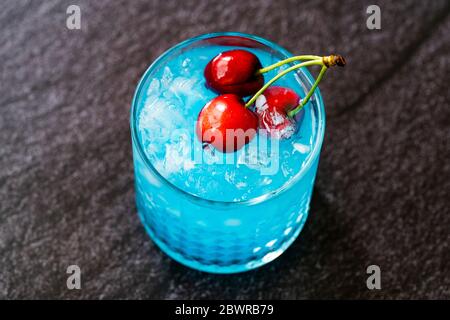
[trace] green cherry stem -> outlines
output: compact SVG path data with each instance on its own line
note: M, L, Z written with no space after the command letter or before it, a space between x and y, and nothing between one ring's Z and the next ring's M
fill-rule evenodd
M250 107L263 92L272 84L280 78L290 72L298 69L303 67L315 65L320 65L324 66L323 58L319 60L313 60L304 62L293 66L281 72L275 76L270 80L257 92L253 95L253 96L245 105L246 108Z
M300 104L294 109L288 112L287 115L292 118L307 104L314 92L320 82L328 69L327 66L323 65L319 74L313 85L305 98L301 100Z
M322 57L321 59L322 63L322 67L320 72L318 76L310 90L305 98L301 100L300 104L294 109L288 112L287 115L292 118L307 104L314 92L320 82L324 76L328 68L336 65L342 67L346 66L346 61L343 56L331 54L331 55Z
M321 56L311 55L299 55L301 56L296 56L285 59L278 62L269 66L259 69L256 74L263 74L291 62L302 60L318 60L323 58Z

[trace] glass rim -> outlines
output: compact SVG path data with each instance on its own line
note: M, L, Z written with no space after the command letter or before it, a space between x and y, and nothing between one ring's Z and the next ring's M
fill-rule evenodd
M312 151L306 159L306 163L301 168L294 177L285 182L283 185L276 189L256 197L238 201L226 201L207 199L189 192L175 185L161 174L153 165L151 161L143 150L143 147L138 136L137 122L137 104L144 84L151 73L158 63L173 52L180 48L201 40L225 36L233 36L246 38L257 42L277 51L282 54L287 58L294 55L286 49L266 39L254 35L238 32L219 32L215 33L209 33L190 38L179 43L167 50L151 63L140 79L136 88L132 101L130 121L132 141L133 146L135 146L146 167L152 171L158 179L175 191L196 202L216 206L221 205L226 207L235 206L249 206L261 203L277 197L296 185L311 167L315 159L319 156L324 137L325 121L325 111L322 97L318 86L313 95L317 104L317 122L316 137L313 142L313 146ZM302 73L308 81L307 86L311 87L315 80L307 69L304 67L297 70L297 73Z

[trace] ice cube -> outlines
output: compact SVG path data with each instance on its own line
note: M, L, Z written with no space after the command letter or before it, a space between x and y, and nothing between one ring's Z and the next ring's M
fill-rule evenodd
M234 185L235 184L235 180L236 172L235 170L227 170L225 173L224 177L227 182L229 182L229 183Z
M256 111L258 114L263 112L268 109L267 101L264 95L261 95L256 99L255 104Z
M170 86L172 81L173 81L173 74L169 67L167 65L164 69L163 74L161 78L161 82L162 86L166 88Z
M266 186L271 184L272 183L272 179L271 179L268 177L264 177L260 183L261 186Z
M187 77L177 77L172 80L170 87L164 90L163 97L168 100L179 106L178 112L182 112L186 115L192 115L191 109L196 107L200 108L204 106L209 99L206 95L202 94L204 91L202 79Z
M260 170L266 167L270 164L270 155L268 152L267 148L259 148L257 143L251 143L246 146L240 154L238 160L238 164L242 164L252 169Z
M156 97L150 97L147 101L139 116L139 128L143 142L155 143L163 143L170 138L170 135L178 128L187 127L187 124L183 116L177 111L175 106L169 103L169 101L160 98Z
M154 78L155 79L152 79L147 90L147 96L159 96L160 84L159 80Z
M297 151L302 154L305 154L309 152L310 151L310 147L307 145L296 142L294 142L293 145L294 149L293 152Z
M162 169L163 175L167 177L173 173L185 174L187 170L188 171L195 168L195 163L191 156L191 139L188 134L183 133L176 137L172 137L172 139L167 142L165 146L165 154L164 159L162 163L158 163L159 169Z
M297 123L293 120L289 118L286 114L282 114L274 110L269 110L266 102L266 98L262 95L258 97L258 98L255 104L256 110L259 116L260 121L260 125L269 133L271 137L278 139L287 139L291 137L296 133L297 129Z
M181 69L183 75L189 75L192 69L192 62L190 58L186 58L182 60L181 66L180 70Z
M297 126L295 122L293 121L289 121L289 123L284 126L282 126L276 131L275 136L275 137L284 139L288 139L292 137L296 132L297 130Z
M167 93L166 97L170 98L172 94L176 98L182 100L182 102L187 102L183 105L189 106L189 99L197 98L201 97L200 91L201 87L199 83L200 81L197 79L185 77L178 77L173 79L172 83L170 87L166 92Z

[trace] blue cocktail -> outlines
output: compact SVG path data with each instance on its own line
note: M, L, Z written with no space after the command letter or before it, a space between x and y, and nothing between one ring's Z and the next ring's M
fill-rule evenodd
M199 270L218 273L231 273L249 270L270 262L281 254L295 239L301 230L307 217L324 131L325 119L322 100L318 89L302 111L298 120L299 128L290 139L274 139L260 133L242 149L232 153L222 153L201 143L195 135L195 125L200 111L206 102L218 95L205 86L203 72L207 63L220 52L233 49L244 49L255 54L263 65L270 65L291 56L286 50L266 40L254 36L232 33L206 35L191 39L176 46L165 53L149 67L138 86L133 102L131 120L137 208L144 225L154 242L167 254L181 263ZM305 96L314 80L305 68L279 79L276 84L291 88L301 96ZM287 64L264 75L268 79L291 65Z

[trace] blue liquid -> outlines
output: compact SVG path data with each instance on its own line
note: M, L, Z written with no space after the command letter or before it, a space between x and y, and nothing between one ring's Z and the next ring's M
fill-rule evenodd
M217 94L206 88L203 71L207 63L220 52L240 47L209 45L188 48L172 54L153 68L151 75L144 79L135 102L135 124L136 140L133 144L137 205L139 214L148 232L161 249L177 261L194 268L208 272L227 273L249 270L273 260L281 254L299 234L307 216L318 159L310 159L317 133L317 113L314 100L306 106L299 122L298 132L289 140L268 139L264 134L260 134L242 149L235 153L225 154L218 152L213 148L204 149L195 134L195 122L202 107ZM279 80L276 84L294 89L300 96L304 96L305 91L296 74L291 74ZM254 52L265 67L282 59L262 49L240 48ZM286 188L305 166L308 166L299 181L291 188ZM266 81L288 66L285 66L265 75ZM146 162L150 162L156 171L150 169Z

